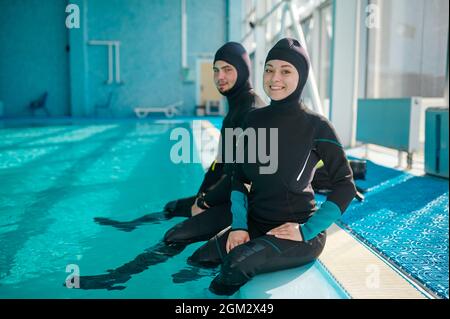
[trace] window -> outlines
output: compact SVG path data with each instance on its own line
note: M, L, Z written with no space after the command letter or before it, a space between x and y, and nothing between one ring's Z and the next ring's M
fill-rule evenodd
M332 31L332 6L328 1L317 8L307 17L301 20L301 24L305 37L306 43L310 57L312 67L315 74L319 92L325 116L328 116L329 110L329 87L331 67L331 48L333 32ZM304 99L307 104L312 103L310 93L305 90Z
M333 28L332 21L332 5L324 6L320 11L320 19L321 23L320 30L320 41L319 60L320 58L318 73L319 74L318 79L319 92L322 99L325 114L328 114L329 104L329 89L331 66L331 47L333 34L332 29Z
M447 66L448 46L448 38L449 0L371 0L370 3L376 6L379 16L379 27L369 28L368 33L368 43L366 85L366 98L395 98L415 96L430 97L442 97L444 93Z

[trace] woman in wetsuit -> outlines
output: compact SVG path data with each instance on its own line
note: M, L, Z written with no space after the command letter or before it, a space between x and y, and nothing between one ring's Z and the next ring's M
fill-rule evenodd
M296 39L285 38L279 41L269 52L265 63L264 82L264 90L271 99L270 106L251 112L247 118L246 127L255 130L257 135L260 129L278 128L278 170L273 174L260 174L261 164L258 160L254 163L247 162L234 164L231 200L232 221L231 228L224 230L201 247L189 258L190 263L205 266L222 265L220 272L211 283L210 290L219 295L231 295L256 274L300 266L315 260L323 250L326 238L326 229L340 217L355 196L356 192L351 169L342 146L332 125L326 118L308 109L299 101L308 77L309 67L309 57ZM311 184L318 160L322 160L327 171L332 189L324 203L317 209ZM249 144L243 149L248 150Z

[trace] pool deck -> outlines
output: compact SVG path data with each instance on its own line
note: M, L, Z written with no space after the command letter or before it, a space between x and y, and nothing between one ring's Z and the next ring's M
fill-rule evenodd
M324 250L319 258L322 263L353 299L427 299L426 293L414 285L397 271L385 262L373 252L340 227L334 224L327 230L327 242Z
M326 247L320 258L324 265L336 279L348 292L355 299L363 298L378 299L419 299L434 298L420 287L384 260L375 252L337 225L333 225L328 231L328 238ZM387 167L406 170L406 167L398 167L398 155L396 151L373 145L369 145L367 154L364 145L347 150L347 154L359 158L363 158L367 155L367 159ZM412 168L407 172L417 176L424 176L423 154L418 154L415 158ZM406 166L406 161L402 162Z

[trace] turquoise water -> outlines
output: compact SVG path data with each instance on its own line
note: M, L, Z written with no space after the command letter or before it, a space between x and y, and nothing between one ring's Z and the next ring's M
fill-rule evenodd
M174 142L169 139L171 130L176 127L190 128L190 122L134 122L58 125L26 127L5 127L0 129L0 298L206 298L211 296L206 289L218 269L205 270L188 267L185 260L203 243L190 245L180 253L133 276L123 284L123 290L94 290L68 289L63 284L75 266L82 276L105 274L107 269L117 268L156 245L168 229L184 219L178 218L142 226L131 232L123 232L111 227L98 225L93 221L94 217L107 217L119 220L130 220L152 212L158 212L167 201L193 194L204 176L201 164L175 164L170 161L170 149ZM319 264L256 277L234 297L239 298L296 298L344 298L348 297Z

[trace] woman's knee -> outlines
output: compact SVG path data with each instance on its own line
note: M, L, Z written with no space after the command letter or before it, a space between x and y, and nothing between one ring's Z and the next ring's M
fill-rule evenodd
M195 266L206 267L215 267L222 264L224 258L227 254L225 250L225 246L230 230L230 226L220 232L206 243L196 250L193 255L188 258L188 263Z
M193 253L188 259L188 264L194 266L208 268L212 268L216 267L222 263L221 257L214 250L216 249L207 243L202 246Z

